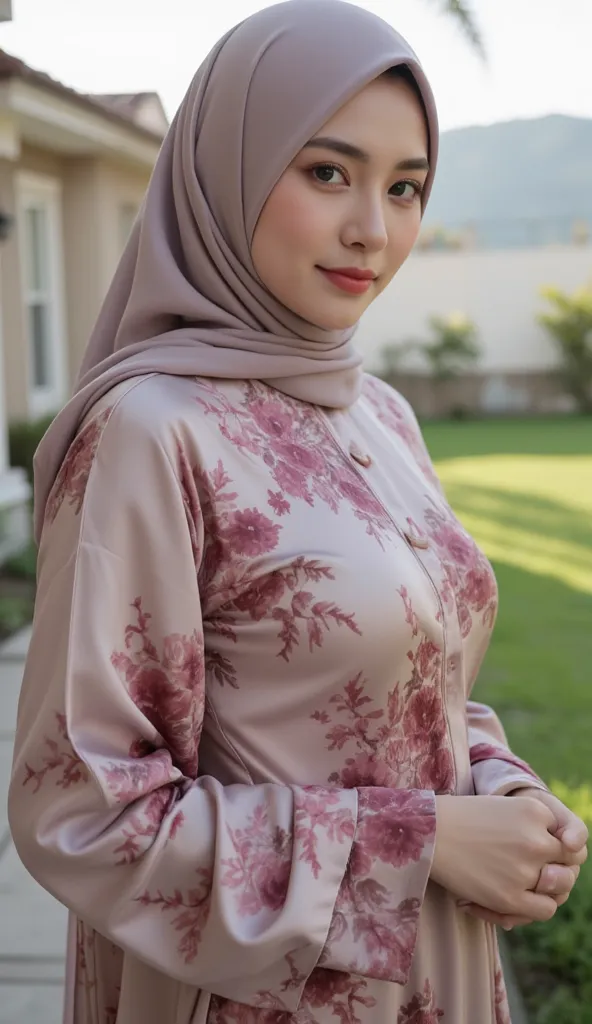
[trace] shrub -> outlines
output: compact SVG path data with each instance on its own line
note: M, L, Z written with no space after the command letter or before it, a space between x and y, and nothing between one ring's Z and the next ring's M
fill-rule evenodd
M30 483L33 483L33 456L40 441L53 419L53 415L29 421L21 421L10 423L8 431L9 455L11 465L25 469Z
M437 382L452 378L465 371L479 360L481 352L477 339L477 328L473 321L461 313L452 313L445 317L439 316L430 316L429 323L433 340L427 341L410 340L385 346L380 353L381 363L374 372L388 382L392 382L403 369L407 356L414 352L419 353L428 366L431 378Z
M36 576L37 556L37 547L32 541L28 546L21 551L7 559L4 563L2 567L3 572L8 576L28 580L35 580Z
M580 411L587 414L592 414L592 285L579 289L570 295L557 288L549 287L543 289L542 294L553 307L551 311L541 314L538 319L554 340L562 361L562 375L567 389L576 400Z
M33 612L33 601L24 597L0 597L0 639L4 639L26 626L31 621Z
M447 317L433 316L429 321L434 340L420 345L421 350L430 367L431 375L437 380L448 379L467 369L479 359L480 351L477 341L477 330L475 324L463 314L457 313Z

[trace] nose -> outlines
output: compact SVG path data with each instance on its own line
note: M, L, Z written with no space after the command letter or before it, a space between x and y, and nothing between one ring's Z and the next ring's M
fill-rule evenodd
M344 244L348 247L368 252L378 252L384 249L388 242L388 236L386 220L386 213L383 196L365 197L364 201L358 199L354 209L352 209L344 226L342 238Z

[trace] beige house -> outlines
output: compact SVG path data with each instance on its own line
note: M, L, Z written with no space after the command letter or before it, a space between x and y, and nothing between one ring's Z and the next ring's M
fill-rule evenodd
M7 467L6 422L43 417L58 410L68 395L95 318L143 198L157 154L168 125L161 102L156 94L84 96L0 50L0 347L0 560L16 535L16 520L27 521L15 506L26 502L26 485L19 471Z

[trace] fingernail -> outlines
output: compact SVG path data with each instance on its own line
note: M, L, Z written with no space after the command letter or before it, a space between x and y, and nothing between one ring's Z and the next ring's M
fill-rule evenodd
M502 926L505 931L511 931L513 927L514 926L509 925L505 925L503 926Z

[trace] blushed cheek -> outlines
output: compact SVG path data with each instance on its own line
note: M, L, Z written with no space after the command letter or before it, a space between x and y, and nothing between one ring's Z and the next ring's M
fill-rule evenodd
M308 189L300 188L292 183L282 188L281 182L276 188L276 193L272 195L266 215L269 215L275 236L281 243L283 248L293 251L314 253L315 245L322 237L323 213Z

